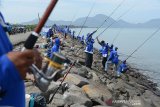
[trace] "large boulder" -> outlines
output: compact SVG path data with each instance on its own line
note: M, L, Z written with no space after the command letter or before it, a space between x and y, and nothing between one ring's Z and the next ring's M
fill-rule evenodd
M57 93L57 95L56 93L52 101L47 107L53 107L53 105L56 107L61 107L65 105L64 98L63 100L63 95Z
M100 79L95 72L90 72L91 76L93 81L98 82L100 82Z
M86 107L88 106L78 104L74 104L69 107Z
M153 92L152 92L148 90L147 89L143 95L143 98L146 99L151 100L154 106L155 107L159 107L160 103L160 97L154 95Z
M83 68L79 68L77 74L81 76L86 78L88 74L88 71L86 67L81 67Z
M113 97L112 96L112 95L108 89L105 88L107 87L103 87L99 85L95 86L97 85L86 85L82 87L82 88L86 94L87 94L89 98L97 100L95 99L101 99L105 101Z
M65 80L65 82L67 82L75 85L81 87L84 85L89 84L89 81L87 79L76 74L68 74Z
M89 99L87 97L81 88L78 87L74 85L71 85L69 89L68 88L68 92L67 90L63 95L63 98L65 102L66 105L70 105L77 104L84 105L88 107L91 107L92 105L92 101Z

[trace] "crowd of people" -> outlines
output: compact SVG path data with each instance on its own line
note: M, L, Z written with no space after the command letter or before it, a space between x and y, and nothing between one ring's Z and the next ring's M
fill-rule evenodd
M9 35L13 35L21 33L26 33L27 31L28 30L24 27L11 27L9 31L8 30Z
M25 107L25 88L23 79L25 79L30 66L34 64L40 69L41 69L42 63L42 59L39 52L35 49L31 50L26 50L22 52L15 52L13 51L13 47L11 43L8 38L7 34L9 27L6 23L2 14L0 12L0 105L10 106L21 107ZM95 40L91 37L98 31L93 31L92 33L88 33L85 39L84 35L82 36L78 35L78 36L75 35L75 31L71 31L71 29L67 26L63 28L64 27L57 26L55 23L48 31L46 37L49 41L48 52L47 57L51 58L53 53L55 52L59 52L60 50L60 46L61 42L62 42L58 36L52 36L58 33L62 34L64 37L64 39L67 39L69 35L73 40L76 40L83 44L86 47L84 51L86 55L85 60L85 66L91 69L92 69L93 58L94 50L94 46ZM115 67L115 71L117 71L117 76L121 76L121 73L125 72L127 69L126 61L122 61L124 62L118 66L119 61L118 56L118 51L117 53L118 48L113 46L113 45L110 46L102 40L101 43L98 38L99 37L96 38L98 42L102 47L99 52L102 56L102 64L103 68L106 73L108 72L108 67L109 63L113 63Z
M56 37L53 37L53 35L59 33L63 35L65 40L66 38L67 40L67 36L71 36L69 37L73 39L73 40L77 40L80 43L85 46L85 50L84 51L86 56L85 57L85 66L91 69L92 69L93 57L94 51L94 47L95 39L94 41L93 36L97 31L97 30L87 34L85 40L83 34L82 36L78 35L76 37L74 29L72 32L71 30L68 26L64 27L57 26L56 24L52 26L53 27L49 29L47 33L47 38L52 38L49 40L51 40L49 44L48 52L47 56L50 57L53 52L59 52L60 44L60 38ZM100 46L101 44L101 49L99 49L99 52L102 58L102 68L105 73L108 73L110 64L111 66L112 64L115 72L116 70L117 77L120 77L121 73L125 72L127 69L126 61L120 62L118 52L118 47L114 47L114 45L112 44L110 45L103 40L101 42L97 36L96 38L96 39ZM74 49L74 46L71 46L72 49Z

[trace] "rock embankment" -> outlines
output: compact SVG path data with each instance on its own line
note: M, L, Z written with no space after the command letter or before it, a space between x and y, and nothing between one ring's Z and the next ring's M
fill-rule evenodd
M121 78L116 78L115 73L115 72L112 65L110 67L110 71L106 74L102 69L101 62L101 58L96 49L95 50L94 57L94 61L92 67L92 69L86 68L84 65L85 55L83 47L80 43L75 40L74 41L70 38L68 37L65 41L64 39L63 45L61 48L61 53L67 57L73 62L73 61L77 60L77 63L73 67L65 80L65 86L67 83L67 88L63 89L63 87L61 87L59 91L56 94L51 104L46 105L49 107L159 107L160 105L160 92L157 88L156 84L151 81L145 76L141 74L136 70L130 67L128 72L127 72L120 77ZM46 97L47 101L50 95L50 94L54 92L57 87L58 87L60 82L69 68L68 68L61 73L61 75L57 81L53 81L50 86L48 92L42 94ZM34 93L39 93L40 91L35 85L30 82L26 82L26 92L27 94ZM40 38L38 42L40 44L44 44L46 41L41 38ZM40 52L44 53L46 49L39 48ZM69 49L72 45L74 46L74 50Z

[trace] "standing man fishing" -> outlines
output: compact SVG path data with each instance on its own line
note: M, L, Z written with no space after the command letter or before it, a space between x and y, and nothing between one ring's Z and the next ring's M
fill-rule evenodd
M108 65L111 63L113 63L113 61L115 58L118 59L115 57L118 57L118 53L117 52L118 48L116 47L114 48L116 49L111 51L109 56L105 64L105 70L107 73L108 69Z
M92 36L96 31L91 32L93 33L88 33L85 41L86 42L86 46L85 53L86 53L85 64L86 67L91 68L93 60L93 50L94 38L93 40Z
M105 41L102 40L101 43L98 38L99 37L96 38L98 42L102 47L101 52L103 58L102 61L103 68L104 70L105 66L106 60L107 62L109 48L108 43L106 45Z

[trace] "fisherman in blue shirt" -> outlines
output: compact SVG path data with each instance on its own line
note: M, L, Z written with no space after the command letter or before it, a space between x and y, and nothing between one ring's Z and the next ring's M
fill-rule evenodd
M84 34L81 38L81 42L83 46L84 44Z
M69 28L67 25L64 29L64 34L66 40L68 34Z
M5 31L4 31L3 27L5 27L5 22L3 17L1 13L0 14L0 106L4 106L21 107L25 107L25 88L23 79L26 77L26 72L28 72L29 66L30 66L36 61L37 64L38 62L39 67L41 66L40 62L42 61L39 56L41 56L40 55L36 53L36 55L34 50L26 50L22 52L14 52L12 51L13 47L7 36ZM34 60L35 58L36 60Z
M52 53L57 52L59 52L60 44L60 39L57 37L55 37L54 41L54 45L48 48L47 53L47 57L50 58L52 57ZM53 41L52 40L52 42L53 42Z
M50 28L47 33L47 38L49 38L53 36L53 32L51 28Z
M126 63L126 59L125 62L124 60L122 64L120 64L120 65L117 72L117 77L120 77L121 73L125 73L128 69Z
M113 58L112 62L114 65L114 71L117 71L118 64L119 62L119 58L118 60L119 55L118 54L114 54L114 58Z
M101 52L103 59L102 60L103 70L105 68L105 64L107 60L108 56L108 52L109 48L108 43L106 45L105 41L102 40L101 43L98 38L99 37L96 38L98 42L102 47Z
M55 42L51 50L51 53L55 52L59 52L60 44L60 40L61 39L57 38L56 37Z
M97 31L95 31L91 33L88 33L85 41L86 43L86 47L85 51L86 55L85 62L86 67L91 68L93 60L93 49L94 39L92 39L92 35Z
M112 43L109 49L110 49L110 52L114 51L113 50L114 45Z
M72 36L74 40L75 38L75 31L73 31Z
M108 64L112 63L115 56L119 54L117 52L118 48L116 47L114 48L116 49L111 51L109 56L105 64L105 70L107 73L108 69Z

